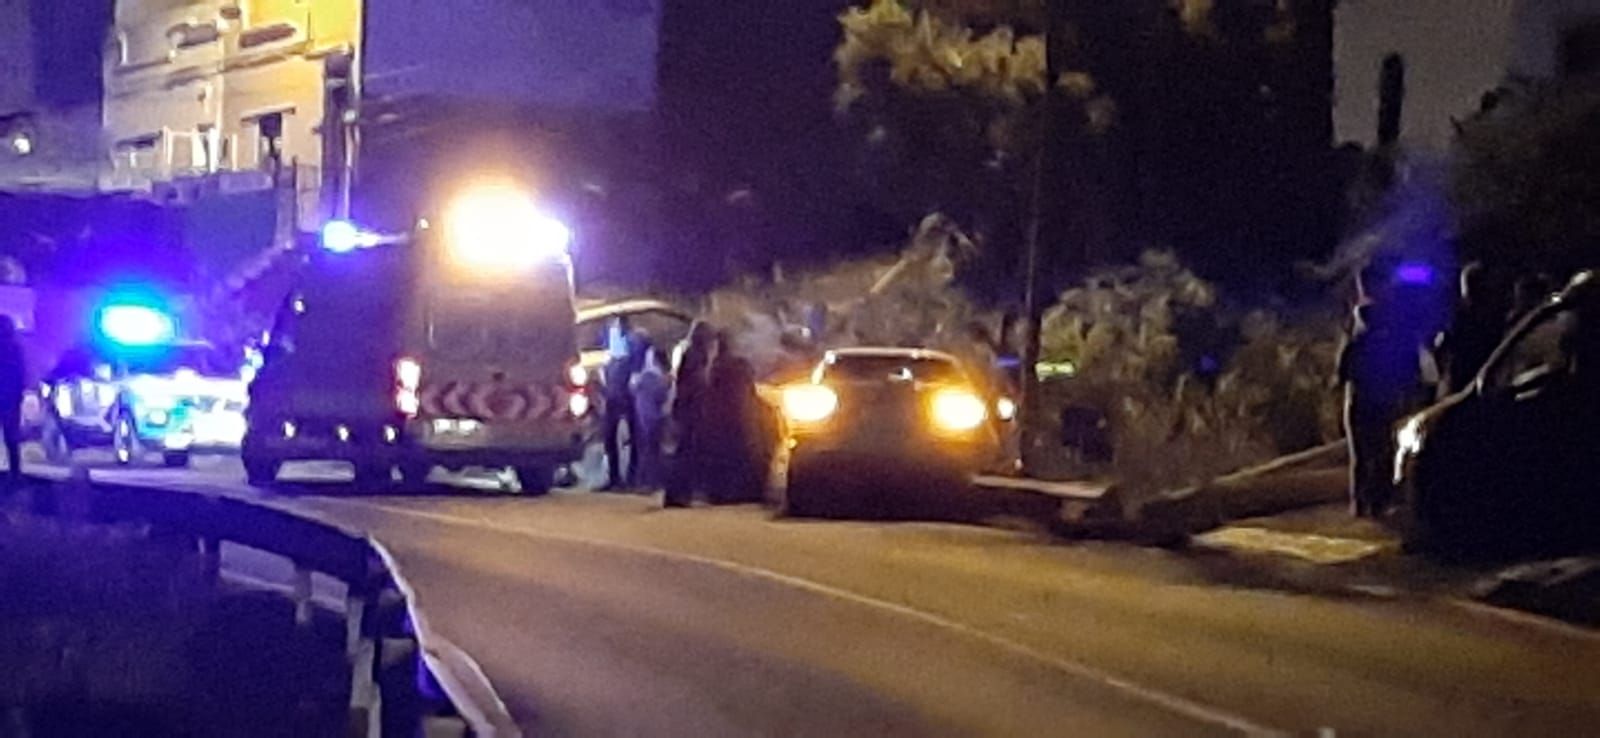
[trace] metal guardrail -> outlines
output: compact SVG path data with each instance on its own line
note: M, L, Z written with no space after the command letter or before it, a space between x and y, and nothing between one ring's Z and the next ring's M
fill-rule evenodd
M489 738L519 738L521 734L491 684L469 655L433 630L417 606L415 589L403 578L392 554L379 541L283 510L234 498L90 481L81 467L67 482L34 477L35 512L95 524L146 524L151 538L190 546L204 557L209 575L221 577L220 544L229 543L285 557L295 565L291 589L297 626L309 627L313 618L312 575L321 574L345 583L346 656L351 667L350 713L346 735L361 738L467 735Z

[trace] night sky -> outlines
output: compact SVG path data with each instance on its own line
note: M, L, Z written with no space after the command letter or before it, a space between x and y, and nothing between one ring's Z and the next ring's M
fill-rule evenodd
M422 95L580 109L634 111L647 109L654 103L658 0L487 0L440 2L436 0L376 0L368 6L366 40L368 93L375 95Z
M102 47L107 29L111 23L114 0L34 0L32 14L36 61L35 94L41 103L54 106L66 106L96 102L101 95L100 72Z

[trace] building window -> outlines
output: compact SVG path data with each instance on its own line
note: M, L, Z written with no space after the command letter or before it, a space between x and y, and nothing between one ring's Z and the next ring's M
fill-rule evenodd
M1571 27L1564 33L1561 46L1561 70L1564 77L1588 76L1600 74L1600 18L1593 18Z
M168 31L168 37L174 48L182 50L217 42L220 38L220 31L215 22L199 24L188 23L175 26Z
M122 140L115 143L113 151L115 164L118 169L128 169L136 171L152 171L157 168L158 158L157 153L162 134L156 133Z
M298 34L298 29L294 26L287 23L278 23L272 25L247 29L240 36L240 47L247 48L264 45L292 38Z
M257 164L261 169L272 172L278 171L283 163L285 143L285 119L289 115L289 111L276 111L245 120L247 125L253 123L255 131Z

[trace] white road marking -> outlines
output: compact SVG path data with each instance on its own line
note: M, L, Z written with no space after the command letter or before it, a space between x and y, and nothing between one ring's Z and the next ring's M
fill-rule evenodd
M529 530L491 521L367 502L362 506L404 516L534 538L586 545L666 558L721 569L738 575L765 580L839 600L895 614L975 639L1069 675L1098 683L1106 687L1197 721L1225 728L1249 736L1288 736L1289 732L1266 727L1240 715L1140 684L1082 663L1046 654L1019 643L938 615L803 578L741 563L664 549L570 535Z

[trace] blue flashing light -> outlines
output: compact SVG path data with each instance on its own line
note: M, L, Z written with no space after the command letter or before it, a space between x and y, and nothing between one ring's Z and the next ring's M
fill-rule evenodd
M1425 263L1409 262L1396 267L1395 278L1399 283L1407 285L1428 285L1434 283L1436 276L1436 271L1432 266Z
M324 249L334 253L348 253L364 246L371 240L370 235L365 233L352 222L341 220L332 220L325 224L321 232L321 244Z
M99 325L102 334L115 343L125 346L154 346L172 342L176 335L176 324L172 317L160 309L143 305L118 304L106 307L100 312Z

